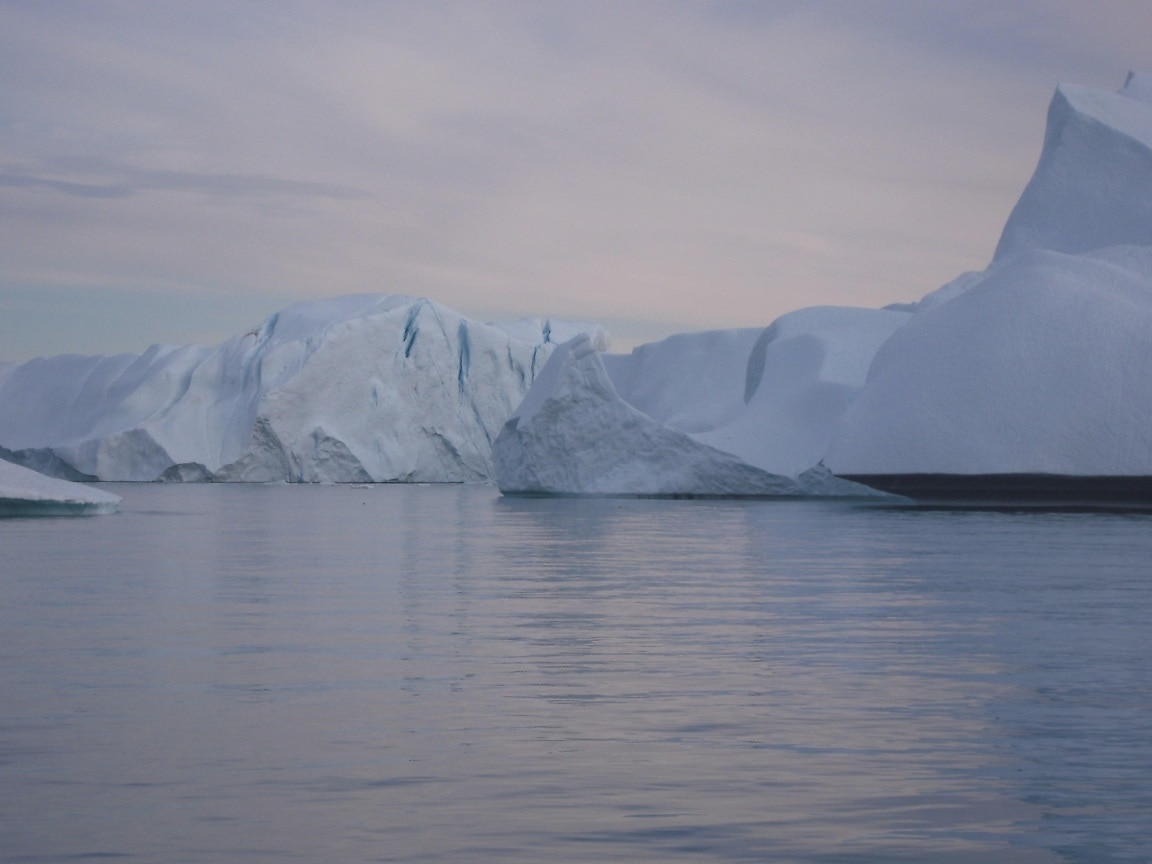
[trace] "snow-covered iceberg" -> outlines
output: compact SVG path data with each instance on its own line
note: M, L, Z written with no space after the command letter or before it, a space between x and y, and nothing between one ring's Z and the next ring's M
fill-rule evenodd
M0 460L0 517L26 516L91 515L115 513L121 500L117 495L80 484L49 477L4 460Z
M992 261L984 272L966 274L901 311L815 308L788 314L766 329L683 335L636 349L630 357L601 356L582 341L558 349L494 444L498 483L514 493L719 494L845 494L842 478L897 492L983 494L991 490L1152 498L1152 80L1132 75L1118 94L1061 85L1053 99L1038 168L1009 218Z
M951 484L975 494L1000 485L1081 489L1092 495L1092 484L1045 481L1036 478L1100 478L1100 494L1140 494L1152 472L1152 100L1147 80L1132 76L1118 95L1062 85L1052 101L1042 155L1035 172L1007 222L991 266L981 274L970 274L922 301L920 311L878 351L863 391L846 413L823 461L830 470L891 488L931 492L931 484ZM1107 478L1129 478L1136 493Z
M532 319L501 325L480 324L430 300L388 295L357 295L298 304L270 317L262 325L214 348L154 346L142 354L105 357L58 356L0 368L0 456L68 480L182 480L324 482L455 482L488 480L492 474L490 442L527 390L559 340L585 332L603 349L606 335L597 326Z
M1132 75L1119 94L1061 85L1052 100L1041 157L984 272L966 274L912 305L879 310L820 307L790 313L768 327L678 335L620 356L603 353L607 342L599 328L532 320L497 326L477 323L430 301L374 294L298 304L216 348L156 346L141 355L48 358L0 368L0 456L71 480L462 481L496 479L505 492L555 494L744 495L850 495L929 484L977 489L1022 478L1034 489L1038 478L1121 481L1152 499L1152 81Z

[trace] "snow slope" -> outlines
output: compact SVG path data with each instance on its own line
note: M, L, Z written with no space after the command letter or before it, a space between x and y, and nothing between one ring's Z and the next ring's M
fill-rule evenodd
M431 482L485 480L491 476L490 440L521 398L554 347L552 330L570 337L582 326L529 319L506 325L483 325L429 300L387 295L358 295L298 304L270 317L261 326L213 348L154 346L143 354L108 357L54 356L0 369L0 455L68 479L285 481L294 482L411 481ZM585 327L603 348L607 338L598 327Z
M94 515L112 513L117 510L121 499L112 493L71 482L45 476L39 473L0 459L0 516Z
M1126 86L1118 94L1061 84L1051 101L1043 149L1036 169L1005 225L993 260L1000 260L1035 248L1073 254L1116 245L1147 245L1152 239L1152 109L1147 79L1130 75Z

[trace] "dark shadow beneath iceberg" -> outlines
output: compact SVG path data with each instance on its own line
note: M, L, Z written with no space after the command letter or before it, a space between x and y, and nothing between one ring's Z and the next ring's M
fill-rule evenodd
M922 504L951 504L967 506L1026 506L1152 510L1152 476L1083 476L1018 473L992 474L920 474L886 474L844 475L845 479Z

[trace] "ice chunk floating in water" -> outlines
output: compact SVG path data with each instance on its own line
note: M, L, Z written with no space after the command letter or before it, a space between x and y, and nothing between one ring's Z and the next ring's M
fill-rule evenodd
M116 513L121 499L117 495L80 484L49 477L0 459L0 517L11 516L71 516Z

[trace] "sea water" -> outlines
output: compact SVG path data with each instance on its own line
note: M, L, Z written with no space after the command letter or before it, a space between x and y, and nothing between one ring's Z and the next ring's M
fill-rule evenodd
M1152 860L1152 520L1147 513L903 508L842 502L511 499L483 486L116 485L123 511L112 517L0 521L0 861L607 862L611 861L806 862L1131 862Z

